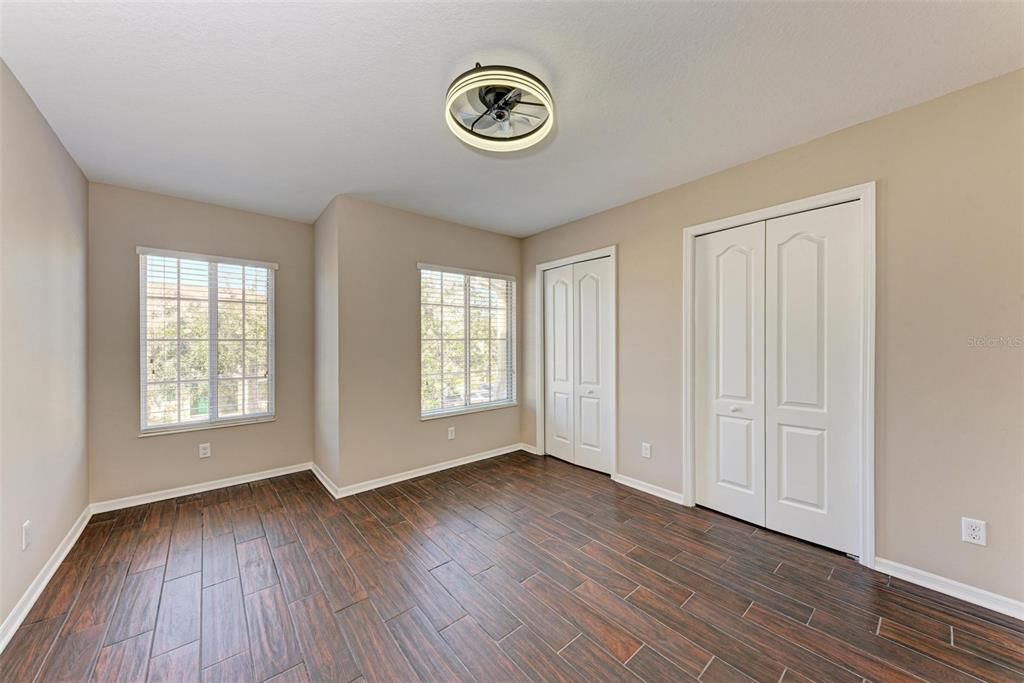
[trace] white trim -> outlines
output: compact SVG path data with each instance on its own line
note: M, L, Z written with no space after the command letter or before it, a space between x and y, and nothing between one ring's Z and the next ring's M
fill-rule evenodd
M994 593L922 570L876 556L874 568L880 572L945 594L988 609L1019 619L1024 621L1024 602Z
M617 398L618 348L617 301L618 294L617 265L617 245L612 245L575 255L545 262L536 265L534 282L536 303L534 320L535 324L535 378L536 406L535 410L536 442L533 453L539 455L546 454L545 433L545 411L544 400L545 396L544 317L544 271L568 265L606 257L610 257L614 284L612 291L611 312L611 324L614 331L612 342L612 352L615 370L612 374L609 395L611 399L614 418L611 428L610 441L612 449L612 470L610 474L614 477L618 470L617 465L618 446L617 439L618 413Z
M142 494L92 503L92 510L93 514L150 503L206 491L284 475L311 469L312 463L308 462L302 463L241 475Z
M427 413L420 416L420 421L428 421L487 411L515 407L519 406L517 400L495 402L448 409L441 411Z
M474 270L434 264L421 263L417 263L417 269L423 270L452 273L473 276L484 277L492 279L503 279L515 282L516 277L513 275Z
M2 652L24 620L64 559L80 536L92 514L91 506L87 505L63 539L46 562L13 608L0 625L0 652Z
M875 562L874 449L875 316L876 237L875 181L862 184L730 217L684 228L682 255L683 289L682 312L683 319L682 418L683 478L681 485L683 505L696 505L695 482L695 418L693 390L694 362L693 354L695 349L693 316L695 288L694 254L696 237L731 228L852 201L861 201L864 260L864 281L862 285L862 346L864 354L861 371L861 426L860 430L862 461L860 501L860 544L859 561L864 566L873 567Z
M336 499L349 496L366 491L474 462L495 457L522 450L527 450L531 448L525 444L518 443L507 446L453 459L430 465L345 486L338 486L318 467L316 463L312 463L311 469L321 482Z
M150 255L181 259L206 261L215 260L222 263L247 266L262 267L274 270L280 269L278 263L209 254L198 253L137 246L136 253L140 255Z
M169 434L173 434L247 425L252 424L257 424L276 421L276 414L266 414L259 417L249 417L240 419L211 422L207 421L187 426L179 425L163 428L151 428L139 433L137 438L145 438Z
M613 474L610 478L614 481L625 486L635 489L680 505L685 505L682 494L632 478L618 474Z

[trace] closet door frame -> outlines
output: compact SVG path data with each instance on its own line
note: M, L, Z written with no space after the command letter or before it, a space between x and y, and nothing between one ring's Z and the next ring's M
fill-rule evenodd
M614 332L611 338L611 352L614 359L614 370L610 378L610 388L609 393L613 417L609 441L612 453L612 478L617 475L617 424L618 420L617 399L617 380L618 366L617 343L618 330L617 323L617 267L616 244L602 248L538 264L535 270L535 314L533 319L536 338L537 358L535 364L535 386L537 390L536 408L535 412L536 426L537 454L546 454L546 426L545 422L546 406L546 387L545 374L546 360L545 337L545 298L544 275L545 271L576 263L608 257L610 260L614 285L612 289L610 306L611 312L611 325Z
M682 253L683 289L682 439L683 449L682 504L693 507L696 503L695 404L694 386L695 370L695 341L694 318L695 292L695 240L699 236L748 224L858 200L861 208L860 226L864 268L861 295L861 315L860 420L860 550L857 561L872 569L875 564L875 471L874 436L876 286L876 222L875 181L865 183L730 217L684 228Z

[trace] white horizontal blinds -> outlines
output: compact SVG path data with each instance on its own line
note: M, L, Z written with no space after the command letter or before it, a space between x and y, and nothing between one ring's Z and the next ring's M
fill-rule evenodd
M270 271L264 268L231 264L215 264L217 269L217 374L216 378L218 415L222 418L234 418L253 415L263 415L269 413L269 289Z
M475 408L514 400L514 340L515 282L509 278L482 274L447 271L421 266L421 415L429 415Z
M272 323L273 271L265 267L149 253L140 254L141 318L141 428L148 431L272 414Z

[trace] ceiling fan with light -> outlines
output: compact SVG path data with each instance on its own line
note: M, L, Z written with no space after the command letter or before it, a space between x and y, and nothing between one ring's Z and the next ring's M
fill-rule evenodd
M449 87L446 99L446 121L452 132L465 143L485 151L504 152L523 150L538 143L551 132L554 122L554 104L550 92L541 80L526 71L506 66L481 66L478 62L475 67L457 77Z

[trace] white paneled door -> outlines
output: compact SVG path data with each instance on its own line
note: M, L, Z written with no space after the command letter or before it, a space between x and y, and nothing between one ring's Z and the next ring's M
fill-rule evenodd
M766 523L769 528L856 555L859 549L860 453L861 300L862 258L860 222L861 209L855 201L767 221L765 289L766 427Z
M756 524L765 524L764 391L764 222L699 236L696 240L695 364L696 452L702 455L697 468L696 492L699 503Z
M570 462L574 462L575 426L573 405L575 388L574 371L574 290L573 265L569 265L544 272L545 302L545 445L548 454Z
M861 442L862 295L863 257L859 202L849 202L699 236L695 241L695 396L696 502L768 528L849 553L859 552Z
M613 337L615 332L612 312L614 288L614 270L610 258L598 258L545 271L545 443L547 453L573 463L602 472L612 473L614 453L614 408L611 394L615 364Z

